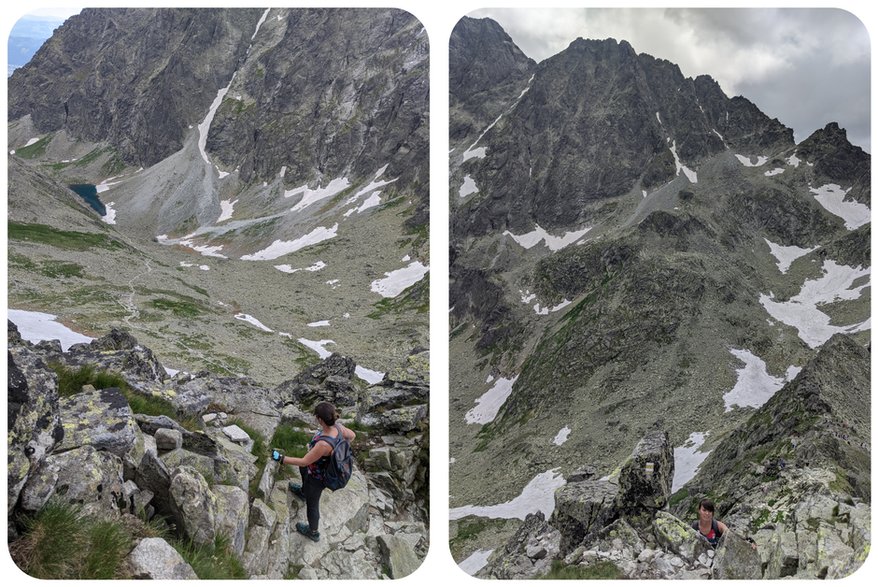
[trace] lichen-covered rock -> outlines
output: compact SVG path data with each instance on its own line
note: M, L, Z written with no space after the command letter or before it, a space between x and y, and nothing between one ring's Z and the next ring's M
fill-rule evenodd
M125 506L121 459L114 454L103 451L97 451L90 444L58 454L52 454L46 457L41 466L32 473L21 493L21 508L28 512L38 511L53 497L67 503L81 506L84 514L107 516L117 516Z
M64 432L61 422L58 400L56 376L47 367L39 357L26 346L10 346L8 353L8 379L7 486L8 490L7 513L12 511L25 484L34 468L39 466L46 454L63 438ZM8 322L9 332L15 335L10 337L9 344L13 345L20 338L14 325Z
M73 368L89 365L100 371L111 371L121 374L133 388L144 391L150 390L158 386L168 374L151 350L138 344L135 338L125 331L113 328L109 333L88 343L80 343L72 345L67 352L55 357L68 366Z
M211 489L216 498L216 531L218 535L227 537L233 552L239 556L243 555L245 544L245 533L249 523L249 514L250 510L246 491L236 486L216 485Z
M587 480L576 483L569 483L555 490L555 509L550 520L551 525L561 531L561 552L566 555L586 539L606 526L620 514L617 505L620 487L614 482L607 480Z
M730 529L721 538L715 553L711 575L713 579L762 579L761 561L759 555L749 542Z
M215 461L211 457L191 452L183 448L179 448L162 454L159 457L166 467L168 471L172 471L178 467L183 466L187 466L196 470L208 481L213 482L217 480L217 476L215 470Z
M393 535L383 535L377 537L378 544L381 552L382 562L389 570L390 577L393 579L398 579L409 575L415 571L420 565L422 561L417 555L413 547L403 539Z
M135 483L143 490L149 490L154 494L153 503L158 513L177 518L177 512L170 494L170 484L171 478L169 469L154 451L146 450L135 473Z
M277 514L260 499L254 499L250 509L250 519L254 525L261 526L268 529L269 533L272 530L277 522Z
M169 451L181 448L183 443L183 436L181 431L168 428L160 428L155 433L154 437L155 437L157 449L161 451Z
M799 559L798 545L795 532L786 530L785 525L781 524L773 533L771 541L768 546L768 560L764 578L776 579L794 575L798 572Z
M90 444L97 450L104 450L123 457L135 447L140 431L130 409L127 400L117 387L92 391L85 391L59 400L59 407L65 432L63 441L56 447L56 451L67 450Z
M500 579L519 579L535 578L544 574L550 568L552 560L559 554L560 548L561 534L547 523L542 512L528 514L523 523L516 532L501 549L495 550L483 572L488 577Z
M421 405L406 406L381 412L372 412L361 415L360 420L363 424L397 434L405 434L421 428L427 417L428 407L425 403Z
M619 508L628 511L643 508L654 510L662 509L667 503L671 492L674 465L673 450L666 431L658 431L647 434L636 446L632 454L623 466L619 475Z
M143 538L131 552L126 560L131 571L132 577L136 579L171 580L194 579L198 578L191 566L187 563L175 549L163 539L157 538Z
M696 530L668 512L658 511L653 521L653 532L658 543L664 548L681 556L690 563L698 560L701 555L706 553L710 546L706 541L699 538Z
M186 466L179 466L171 472L170 493L171 497L180 514L182 522L182 528L186 534L195 544L204 545L212 544L216 536L216 522L217 500L204 478L196 469Z

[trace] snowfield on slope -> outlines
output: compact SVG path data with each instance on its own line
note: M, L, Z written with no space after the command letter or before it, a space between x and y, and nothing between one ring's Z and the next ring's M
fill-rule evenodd
M870 329L870 320L857 324L842 326L831 325L829 316L820 310L818 306L841 300L854 300L860 298L864 290L870 287L870 281L866 281L854 288L853 284L862 278L870 276L870 268L852 267L841 265L832 260L825 260L822 267L824 275L819 279L805 281L799 294L784 302L775 301L773 294L761 294L759 301L770 315L777 320L797 329L800 338L813 349L821 346L835 333L851 333Z
M467 424L485 424L493 421L502 406L511 394L513 386L518 377L517 375L510 379L502 377L497 378L493 385L490 389L475 400L476 406L471 409L466 413L465 418Z
M547 520L555 509L555 490L567 482L559 472L557 467L539 474L535 477L525 486L520 495L507 502L495 505L481 506L469 505L450 509L449 514L450 520L456 520L470 515L494 519L516 519L524 520L529 513L543 512Z

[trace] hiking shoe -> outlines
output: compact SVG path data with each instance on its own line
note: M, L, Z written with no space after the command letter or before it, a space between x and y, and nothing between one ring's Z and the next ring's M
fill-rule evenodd
M291 493L300 499L304 501L306 499L300 484L289 482L289 489Z
M296 530L301 534L315 542L319 541L320 533L317 531L312 531L307 523L301 522L296 523Z

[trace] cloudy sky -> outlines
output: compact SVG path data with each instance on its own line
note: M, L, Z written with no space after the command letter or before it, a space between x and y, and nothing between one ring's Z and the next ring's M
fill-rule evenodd
M516 43L528 56L540 61L563 50L577 37L602 39L609 37L628 40L636 51L667 59L679 65L684 75L691 77L706 73L717 80L728 96L743 95L755 103L762 111L794 129L796 142L800 141L828 122L835 121L847 129L850 142L870 152L870 43L868 34L862 23L850 13L835 9L595 9L561 8L556 9L492 8L469 13L474 17L490 17L499 22Z

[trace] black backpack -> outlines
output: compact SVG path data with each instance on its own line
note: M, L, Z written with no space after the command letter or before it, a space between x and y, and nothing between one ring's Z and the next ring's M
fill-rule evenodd
M324 473L324 485L332 491L345 487L352 475L353 463L353 457L350 442L344 436L340 427L336 425L338 432L338 437L332 437L321 435L320 439L328 442L332 447L332 451L328 458Z

